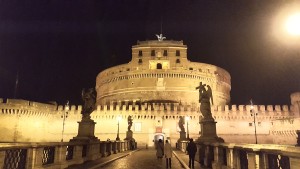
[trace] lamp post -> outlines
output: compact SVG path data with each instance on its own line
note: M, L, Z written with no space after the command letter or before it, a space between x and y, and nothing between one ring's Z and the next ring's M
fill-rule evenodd
M185 119L187 123L187 139L189 139L189 133L188 124L189 126L188 122L190 119L190 117L188 116L186 116Z
M122 118L120 115L116 117L118 118L117 119L118 123L117 122L118 127L116 140L119 141L120 140L119 135L119 124Z
M253 123L254 121L255 133L255 142L257 145L257 140L256 125L256 118L257 114L258 113L254 112L254 108L253 103L251 98L250 103L251 105L250 108L251 117L252 115L254 119Z
M68 100L65 106L65 111L64 109L62 116L61 114L61 118L63 118L63 122L62 135L61 142L63 142L63 138L64 132L65 121L68 116L69 105L69 101Z

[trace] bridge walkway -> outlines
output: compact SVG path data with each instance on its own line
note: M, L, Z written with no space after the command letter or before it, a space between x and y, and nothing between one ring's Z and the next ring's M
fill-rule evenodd
M147 149L140 149L133 151L128 151L116 154L115 154L92 161L86 162L83 164L70 166L68 169L124 169L162 169L166 168L165 159L165 158L161 159L157 159L155 153L156 155L156 152L154 148L151 148ZM174 149L173 152L172 165L172 169L188 169L188 155L181 151ZM195 168L200 168L200 164L196 161L195 162Z

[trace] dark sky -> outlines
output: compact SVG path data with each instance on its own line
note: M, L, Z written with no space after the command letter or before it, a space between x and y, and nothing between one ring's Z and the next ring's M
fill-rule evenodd
M106 68L116 65L129 62L131 58L131 46L136 44L137 40L149 40L156 39L155 35L160 33L162 20L162 30L167 39L178 40L183 40L188 47L188 58L192 61L212 64L226 69L231 75L232 88L231 92L232 104L248 104L251 97L255 104L290 104L290 93L300 90L300 38L285 40L273 36L274 20L283 8L297 1L271 0L247 0L243 1L237 0L181 0L99 0L95 1L89 0L40 0L32 1L0 0L0 98L13 98L15 79L19 71L19 83L16 98L42 102L53 101L63 104L68 100L73 104L81 104L81 88L95 87L95 80L98 73ZM287 41L294 43L283 43Z

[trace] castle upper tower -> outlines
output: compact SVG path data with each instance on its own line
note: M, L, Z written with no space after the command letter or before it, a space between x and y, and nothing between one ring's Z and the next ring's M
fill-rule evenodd
M229 103L230 99L230 92L231 88L230 75L226 70L213 65L202 63L192 62L187 59L187 46L183 44L183 41L178 41L158 39L159 40L139 41L132 48L132 59L129 63L116 66L107 69L99 73L96 80L97 100L97 104L107 104L113 102L121 102L125 101L132 102L142 102L181 103L194 104L198 103L199 95L195 87L198 86L200 81L211 86L213 91L213 99L215 105L223 105Z

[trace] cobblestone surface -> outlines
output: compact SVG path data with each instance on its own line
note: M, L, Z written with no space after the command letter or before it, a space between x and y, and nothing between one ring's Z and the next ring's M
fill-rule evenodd
M161 159L157 159L155 153L156 155L156 151L153 149L143 149L141 150L136 152L131 155L125 157L108 164L102 167L99 167L99 169L148 169L161 169L166 168L166 165L165 158ZM184 168L182 166L175 156L173 154L172 163L172 169L180 169Z
M111 155L94 161L90 161L83 164L71 166L67 168L69 169L162 169L166 168L166 163L165 158L161 159L157 159L155 153L156 155L156 153L155 149L143 149L136 151L133 152L129 151ZM180 151L176 150L174 150L174 151L176 155L173 154L172 161L172 169L177 169L188 168L188 155ZM199 163L195 161L195 168L201 169ZM183 164L180 163L176 156L177 156Z

